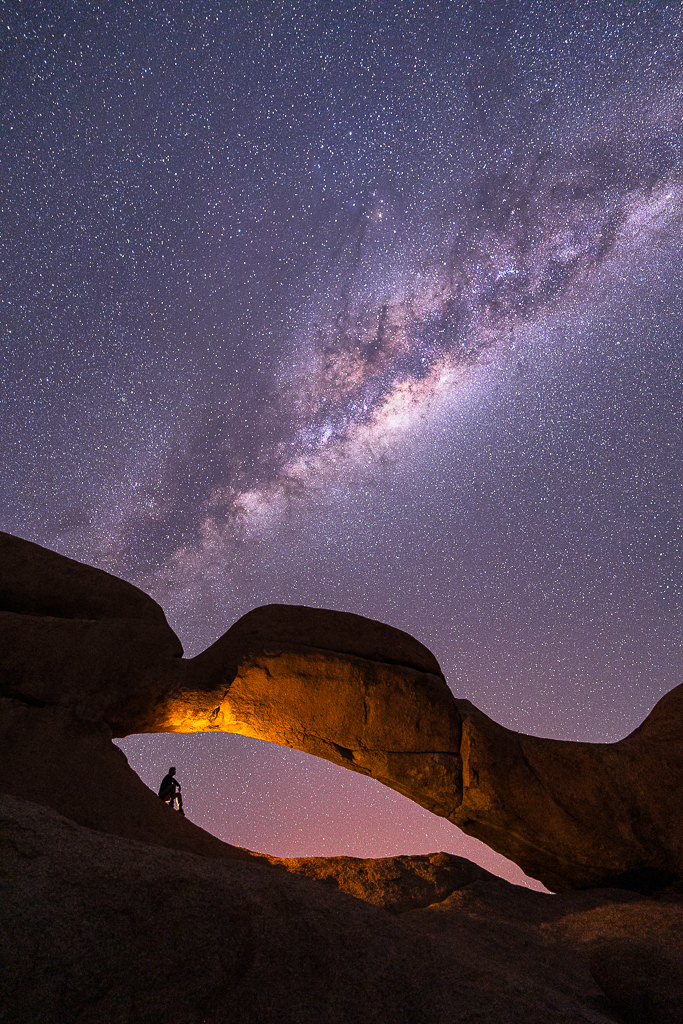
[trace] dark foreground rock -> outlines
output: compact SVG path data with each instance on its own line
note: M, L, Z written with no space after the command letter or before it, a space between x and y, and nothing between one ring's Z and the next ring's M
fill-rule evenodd
M1 886L0 957L5 967L0 1019L5 1024L561 1024L616 1024L626 992L631 1003L649 1007L648 1024L683 1020L683 996L672 991L671 968L659 972L669 986L662 1006L653 1003L646 964L675 964L683 951L683 896L649 898L616 889L549 896L513 886L472 866L454 857L449 884L444 884L450 861L434 854L442 888L459 887L431 906L397 912L396 874L402 879L404 906L421 905L432 858L400 858L393 875L390 861L354 863L376 905L357 899L314 877L302 877L260 860L218 860L115 837L82 827L44 807L7 797L0 799ZM646 972L615 973L624 962L624 939L637 934ZM354 873L346 858L316 859L324 880L338 866L342 883ZM383 877L393 914L381 909Z
M593 978L611 1000L627 1024L680 1024L683 1019L683 951L680 944L659 944L653 948L636 937L623 938L596 950L591 957L590 967Z

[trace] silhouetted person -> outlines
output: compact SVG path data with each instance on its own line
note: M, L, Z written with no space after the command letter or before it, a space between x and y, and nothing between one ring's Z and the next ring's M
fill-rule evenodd
M162 781L159 790L159 796L164 802L169 803L171 807L175 809L176 801L178 811L184 815L181 792L181 786L175 777L176 771L176 767L170 767L168 772Z

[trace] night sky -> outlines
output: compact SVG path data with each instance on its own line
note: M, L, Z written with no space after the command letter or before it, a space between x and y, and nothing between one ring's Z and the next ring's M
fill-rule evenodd
M161 602L189 657L204 649L248 609L274 601L355 611L409 631L437 654L452 689L511 729L572 740L613 741L626 735L683 676L681 564L683 283L683 8L679 2L412 2L321 0L0 2L3 73L1 125L2 471L0 528L129 579ZM454 827L378 784L303 754L236 735L142 736L120 742L134 768L155 789L170 763L177 765L189 818L229 841L279 855L386 855L448 850L520 880L520 872Z

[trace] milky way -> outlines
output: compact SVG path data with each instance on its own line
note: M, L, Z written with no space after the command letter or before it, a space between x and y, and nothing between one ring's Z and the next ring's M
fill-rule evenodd
M681 264L683 203L681 5L668 3L188 3L113 4L3 3L5 61L2 126L3 528L128 578L160 600L189 655L200 651L254 605L277 601L353 610L407 629L435 651L453 689L508 726L543 735L608 742L625 735L681 676ZM501 859L392 792L312 758L239 737L131 738L121 745L150 786L173 760L185 782L191 817L225 839L277 854L384 854L448 848L519 878Z

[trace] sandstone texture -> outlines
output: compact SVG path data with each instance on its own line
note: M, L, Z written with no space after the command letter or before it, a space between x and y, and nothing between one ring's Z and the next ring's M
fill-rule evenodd
M142 731L225 731L241 733L304 750L383 782L490 845L554 891L608 885L655 891L683 877L683 818L679 802L683 786L683 685L665 696L635 733L616 744L586 744L541 739L511 732L451 693L435 658L423 645L399 630L348 613L275 605L250 611L213 645L195 659L182 659L182 647L155 601L127 583L5 533L0 536L0 791L53 808L80 824L123 837L220 858L251 858L251 853L221 843L165 807L140 781L110 739Z
M512 1024L616 1024L628 1020L648 1024L678 1024L683 1017L683 996L677 969L683 953L683 895L647 897L622 890L597 890L547 895L514 886L473 866L454 864L449 886L444 884L448 863L436 864L437 901L424 907L430 857L412 868L405 857L394 871L390 862L320 865L320 881L311 861L305 878L263 861L208 858L87 829L43 806L5 796L0 800L0 957L4 966L0 1021L4 1024ZM372 903L347 894L354 877ZM325 883L339 866L339 886ZM637 936L640 962L634 962L633 936Z

